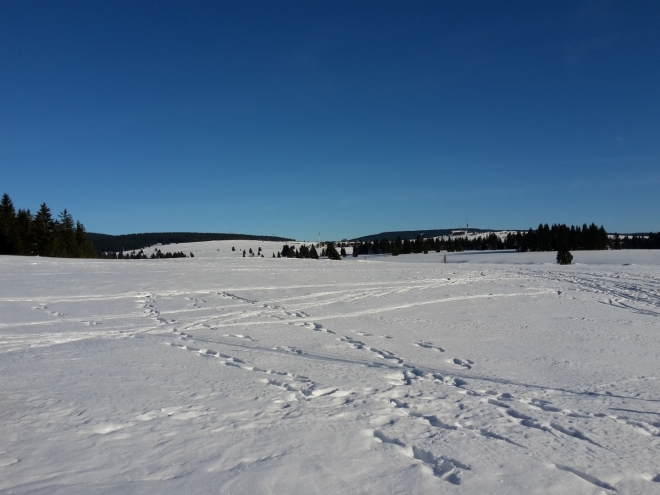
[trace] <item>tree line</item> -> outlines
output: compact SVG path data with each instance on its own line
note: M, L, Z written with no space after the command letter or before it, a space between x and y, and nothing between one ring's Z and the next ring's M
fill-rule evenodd
M620 237L617 233L610 237L603 226L599 227L592 223L588 226L568 226L564 224L556 224L551 227L547 224L540 224L537 229L508 233L504 239L494 233L473 238L463 237L447 237L425 238L419 235L414 239L402 239L398 237L393 242L385 238L368 242L354 242L353 247L353 256L372 254L390 254L396 256L401 254L426 253L433 251L461 252L468 250L494 250L511 249L520 252L622 249L660 249L660 233L651 233L646 236L636 235Z
M319 259L319 257L326 257L333 260L341 260L341 258L346 256L346 249L342 246L338 252L333 242L328 242L325 247L321 248L321 254L319 255L316 248L313 244L309 246L303 244L297 250L295 246L284 245L282 251L277 253L277 258L298 258Z
M184 258L188 256L182 251L172 253L170 252L163 253L160 249L156 248L154 252L148 257L141 248L136 254L135 249L130 253L125 254L121 251L117 253L115 252L108 252L102 253L98 256L103 259L161 259ZM190 257L194 257L194 253L190 252Z
M38 211L33 215L29 209L20 209L16 210L10 197L5 193L0 201L0 254L17 255L33 255L53 257L82 258L96 257L95 249L89 239L82 223L74 220L65 208L55 219L46 203L42 203Z

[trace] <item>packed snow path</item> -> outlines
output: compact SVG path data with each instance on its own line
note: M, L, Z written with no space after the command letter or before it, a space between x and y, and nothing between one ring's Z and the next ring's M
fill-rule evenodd
M563 267L550 263L552 253L454 256L444 265L441 254L331 261L244 258L228 253L227 242L212 242L193 259L93 261L0 257L0 406L0 492L7 493L393 493L660 493L660 253L574 253L577 265Z

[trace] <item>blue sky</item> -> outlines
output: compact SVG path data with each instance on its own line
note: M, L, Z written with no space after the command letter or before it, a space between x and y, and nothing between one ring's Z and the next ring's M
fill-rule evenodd
M43 200L57 213L65 207L91 231L107 233L190 231L272 234L304 239L353 237L389 230L447 228L465 223L484 228L529 228L542 223L596 223L613 232L660 231L660 2L533 2L239 1L224 2L0 1L0 193L8 192L17 207L36 209Z

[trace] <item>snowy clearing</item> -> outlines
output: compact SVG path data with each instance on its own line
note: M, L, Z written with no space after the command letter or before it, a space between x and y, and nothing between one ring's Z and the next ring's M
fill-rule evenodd
M434 253L393 257L374 256L338 261L270 258L283 244L252 241L217 241L158 247L162 250L193 251L196 258L165 260L71 260L0 256L0 492L40 494L138 493L179 494L435 493L544 494L660 494L660 252L643 251L574 252L574 266L556 266L553 253L448 253ZM265 258L243 258L238 250L263 248Z

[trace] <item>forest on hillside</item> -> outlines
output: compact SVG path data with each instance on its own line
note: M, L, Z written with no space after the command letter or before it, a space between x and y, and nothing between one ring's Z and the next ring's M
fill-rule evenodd
M620 236L616 234L609 236L604 227L598 227L593 223L589 226L568 226L564 224L556 224L551 227L547 224L540 224L537 229L507 234L504 240L494 233L484 236L472 237L445 237L425 238L420 235L415 239L403 239L399 237L392 242L386 238L369 242L359 242L353 243L354 254L390 254L395 255L436 251L458 252L476 250L496 250L509 249L521 252L571 250L642 249L660 249L660 233L651 233L644 235Z
M117 252L139 250L160 244L165 245L169 244L188 243L221 240L239 240L272 241L283 242L292 241L292 239L281 237L238 234L213 233L164 232L166 233L145 233L118 235L113 235L94 233L88 233L88 237L98 252L103 253Z

